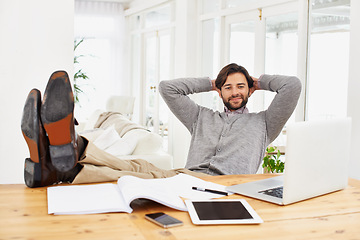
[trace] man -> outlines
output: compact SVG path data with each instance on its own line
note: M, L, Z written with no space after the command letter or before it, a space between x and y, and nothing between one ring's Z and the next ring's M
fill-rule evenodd
M301 87L298 79L293 77L267 76L261 77L259 81L253 77L254 84L245 69L244 73L225 71L226 67L219 73L218 79L210 83L209 79L188 79L168 81L163 81L160 86L162 95L172 110L192 133L193 137L186 168L167 170L160 169L144 160L122 160L98 148L84 137L77 134L74 127L74 100L68 75L63 71L54 72L48 81L42 102L40 92L36 89L31 90L25 103L21 124L22 132L29 148L30 158L25 159L24 177L26 185L30 187L45 186L61 182L82 183L113 181L124 175L132 175L144 178L158 178L169 177L182 173L198 176L209 174L253 173L259 164L267 144L271 142L278 134L295 107ZM268 110L258 114L248 114L245 105L248 98L256 90L261 88L266 89L271 89L279 92ZM228 110L224 113L215 112L209 109L199 106L190 100L186 95L193 92L209 91L217 89ZM241 112L244 114L229 117L233 112ZM241 74L247 77L245 83L244 78Z
M267 147L279 134L295 108L301 92L301 84L298 78L294 77L262 75L259 79L250 76L245 68L236 64L229 64L222 69L214 81L207 78L187 78L160 82L160 92L170 109L191 133L191 142L186 165L187 169L212 175L233 174L253 174L257 172ZM259 89L277 92L276 96L267 110L257 113L249 113L246 104L253 92ZM206 92L213 90L217 91L225 106L225 112L214 111L193 102L187 95L195 93Z

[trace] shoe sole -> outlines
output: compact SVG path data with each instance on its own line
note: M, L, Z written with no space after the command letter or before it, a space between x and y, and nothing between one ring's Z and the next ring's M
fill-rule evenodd
M72 142L76 139L72 139L71 133L72 135L71 126L73 129L74 119L73 121L74 100L69 78L66 72L62 71L57 71L52 74L47 85L44 96L43 103L41 107L41 118L45 129L48 135L50 146L49 145L51 159L52 163L57 170L61 172L65 172L71 170L76 165L77 161L75 155L75 151Z
M40 129L39 129L41 98L40 91L36 89L32 89L29 94L25 103L21 123L21 130L29 149L30 157L25 159L24 174L24 178L25 182L28 187L34 187L38 186L41 182L41 169L40 154L39 143L40 145L39 133Z

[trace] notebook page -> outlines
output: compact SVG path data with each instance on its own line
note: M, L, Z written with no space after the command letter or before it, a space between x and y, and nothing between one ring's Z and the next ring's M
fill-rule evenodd
M62 186L48 187L47 191L48 199L48 214L90 214L94 213L117 212L132 212L132 209L127 205L119 192L116 184L112 184L107 184Z

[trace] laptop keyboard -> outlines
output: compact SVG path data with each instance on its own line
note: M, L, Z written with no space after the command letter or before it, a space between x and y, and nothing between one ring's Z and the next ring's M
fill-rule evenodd
M274 188L261 191L258 192L261 193L272 196L279 198L282 198L283 196L283 186L279 187Z

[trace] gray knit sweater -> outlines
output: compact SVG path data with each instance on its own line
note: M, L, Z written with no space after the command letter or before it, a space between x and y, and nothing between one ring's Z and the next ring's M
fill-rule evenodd
M186 127L190 132L192 137L186 167L188 169L213 175L234 174L252 174L256 173L264 155L266 148L279 134L295 108L301 92L301 84L298 78L278 75L263 75L260 79L260 89L277 92L273 101L267 110L257 113L251 113L239 114L229 117L223 112L219 112L199 105L192 101L187 95L197 93L210 91L212 87L209 78L189 78L170 80L161 82L159 87L161 95L171 110L175 115Z

